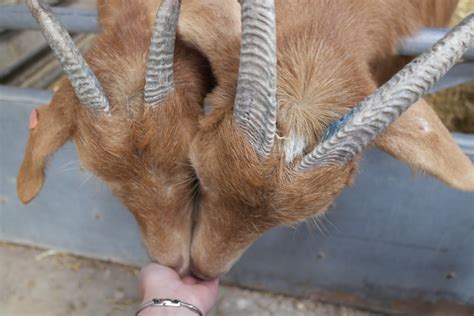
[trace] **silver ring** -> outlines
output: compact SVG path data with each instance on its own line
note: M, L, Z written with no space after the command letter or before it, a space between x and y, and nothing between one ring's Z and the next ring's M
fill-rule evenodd
M204 314L195 306L191 304L174 299L154 299L150 301L143 304L142 305L137 311L135 315L135 316L139 316L139 313L148 308L161 307L166 307L179 308L183 307L195 313L199 316L204 316Z

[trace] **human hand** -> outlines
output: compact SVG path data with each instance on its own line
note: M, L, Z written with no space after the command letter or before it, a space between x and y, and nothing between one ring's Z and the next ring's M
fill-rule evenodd
M154 299L162 298L177 299L195 306L201 310L205 315L213 307L217 300L218 288L218 280L210 281L201 281L193 277L189 276L181 278L173 269L153 263L142 269L140 274L139 289L144 302L148 302ZM150 307L142 311L139 316L188 316L196 315L185 308L169 308L165 307L155 308Z

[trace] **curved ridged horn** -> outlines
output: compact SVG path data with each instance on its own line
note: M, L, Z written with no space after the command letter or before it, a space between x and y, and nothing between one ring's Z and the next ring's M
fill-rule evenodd
M433 85L443 77L457 62L473 43L474 37L474 14L470 14L443 38L434 45L432 49L416 58L377 90L337 122L329 127L323 140L314 150L304 158L299 166L300 171L317 166L340 165L346 164L365 149L372 140L392 123L407 109L431 89Z
M49 45L62 66L63 71L66 73L77 96L82 104L95 111L100 111L109 112L109 102L100 83L81 55L70 36L53 14L50 7L46 4L39 0L27 0L27 4L31 11L33 16L38 22L45 37Z
M246 135L250 143L260 155L266 157L271 153L276 132L277 104L276 96L277 88L276 34L275 13L275 7L274 0L241 0L242 18L242 29L239 76L233 114L235 123Z
M144 97L145 101L148 105L158 105L168 93L174 89L174 74L173 70L176 33L180 10L181 0L163 0L158 11L153 31L151 43L149 51L146 76L145 93Z

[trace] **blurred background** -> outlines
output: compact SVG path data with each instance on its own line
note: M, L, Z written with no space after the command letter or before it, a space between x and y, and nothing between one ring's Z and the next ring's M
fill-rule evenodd
M57 62L41 36L35 31L0 31L0 84L11 85L22 87L48 89L54 90L57 82L62 73ZM474 133L474 82L446 90L433 96L428 97L429 102L435 109L447 127L452 131L467 133ZM96 0L49 0L49 4L62 6L91 8L96 6ZM452 22L453 25L474 10L474 0L460 0L458 8ZM91 44L95 35L89 34L75 34L74 39L81 50L85 52ZM0 0L0 4L11 4L22 3L22 0Z

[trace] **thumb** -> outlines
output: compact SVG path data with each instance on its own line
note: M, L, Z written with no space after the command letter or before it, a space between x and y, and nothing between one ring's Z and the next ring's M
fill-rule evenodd
M155 298L167 298L169 297L162 297L168 293L170 294L174 293L180 285L181 281L178 274L170 268L156 264L157 263L152 263L142 269L139 276L139 291L142 298L143 296L143 301L148 301Z
M179 275L173 270L167 267L156 264L151 264L141 270L139 281L139 290L143 298L143 302L148 302L154 299L177 299L195 306L205 314L211 310L217 300L218 294L219 280L207 281L202 281L190 276L184 277L182 280ZM149 315L145 313L144 315Z

